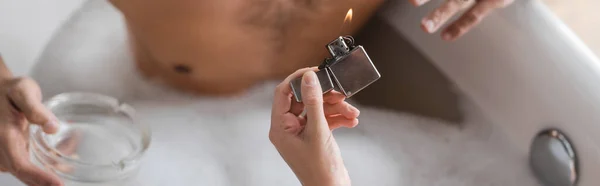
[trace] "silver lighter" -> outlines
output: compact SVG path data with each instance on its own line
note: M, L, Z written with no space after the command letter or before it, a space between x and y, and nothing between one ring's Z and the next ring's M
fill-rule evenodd
M342 93L348 98L357 93L379 79L381 76L369 57L364 48L360 45L356 46L354 44L354 38L350 36L341 36L331 42L326 46L331 56L331 57L325 59L323 63L319 67L319 71L316 72L324 94L332 90L335 90ZM301 89L301 77L291 80L290 84L297 102L302 102Z

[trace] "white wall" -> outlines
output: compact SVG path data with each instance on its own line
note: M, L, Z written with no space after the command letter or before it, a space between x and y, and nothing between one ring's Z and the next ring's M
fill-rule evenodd
M0 0L0 53L15 75L22 75L26 74L28 70L51 37L53 33L64 20L86 0Z

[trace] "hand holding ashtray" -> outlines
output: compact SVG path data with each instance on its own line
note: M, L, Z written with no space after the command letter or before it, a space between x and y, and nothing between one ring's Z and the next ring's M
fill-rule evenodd
M32 125L30 146L33 162L56 174L66 182L97 183L115 183L131 177L138 172L141 158L149 147L151 136L149 127L135 121L135 110L128 105L120 102L114 98L98 94L84 93L66 93L55 96L45 103L46 107L59 119L60 127L56 134L45 134L39 126Z

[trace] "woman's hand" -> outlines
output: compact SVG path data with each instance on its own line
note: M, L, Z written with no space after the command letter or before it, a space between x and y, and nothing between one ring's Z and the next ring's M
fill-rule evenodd
M0 83L0 172L9 172L23 182L30 186L58 186L63 185L61 181L56 175L46 172L30 162L29 148L29 123L36 123L43 127L44 132L51 133L55 133L58 129L58 124L56 119L52 113L44 107L41 101L41 92L36 82L31 79L25 78L4 78Z
M344 101L345 96L338 92L331 92L323 96L321 88L315 72L315 68L300 69L288 77L276 88L272 110L271 123L269 138L303 185L308 186L350 185L350 180L337 144L331 133L333 129L341 127L353 127L357 125L359 112L356 108ZM300 76L303 75L301 91L303 103L292 102L292 91L289 84L291 80ZM302 116L302 112L306 112L306 116Z
M515 0L446 0L443 4L421 20L421 26L427 33L434 33L451 18L460 11L469 8L461 17L443 30L441 34L442 39L449 41L455 40L462 36L470 30L492 12L497 9L505 7L512 3ZM416 6L420 6L430 1L431 0L408 0Z

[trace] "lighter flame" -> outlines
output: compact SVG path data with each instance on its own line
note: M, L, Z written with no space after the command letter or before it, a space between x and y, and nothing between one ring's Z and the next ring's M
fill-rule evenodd
M347 13L345 17L344 21L341 25L340 31L341 33L339 34L342 34L346 32L347 32L346 27L347 27L351 24L353 15L353 10L354 9L350 8Z
M344 20L344 24L349 23L353 22L352 21L353 13L353 9L351 9L353 8L349 9L346 15Z

